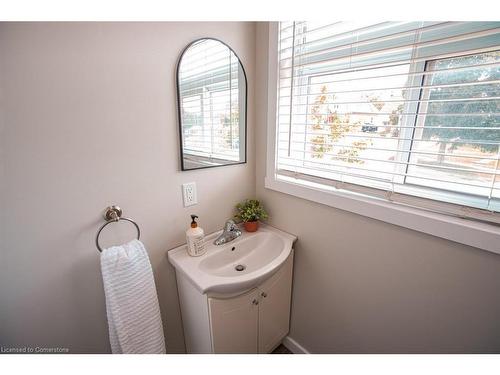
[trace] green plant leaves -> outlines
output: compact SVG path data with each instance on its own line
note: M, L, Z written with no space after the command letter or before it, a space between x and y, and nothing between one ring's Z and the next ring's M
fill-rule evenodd
M247 222L260 220L264 220L268 218L268 214L267 213L259 201L255 199L246 199L246 200L236 205L237 215L236 213L235 218L244 222Z

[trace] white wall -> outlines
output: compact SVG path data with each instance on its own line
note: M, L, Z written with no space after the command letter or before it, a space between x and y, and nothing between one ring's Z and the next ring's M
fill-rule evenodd
M290 337L313 353L439 353L500 352L500 256L495 254L420 233L273 191L264 188L266 144L267 84L267 23L259 23L257 27L256 46L256 125L257 195L269 210L271 224L299 236L296 248Z
M161 307L168 352L185 352L174 271L165 258L166 251L184 242L184 232L188 225L190 212L199 214L201 226L209 233L221 228L237 201L255 195L254 130L254 101L255 23L0 23L0 151L1 214L0 265L0 345L5 346L67 347L73 352L110 352L98 252L94 244L96 231L103 222L102 211L108 204L120 204L125 214L138 222L153 265ZM178 156L179 150L175 97L175 66L181 50L190 42L198 37L216 37L228 43L241 58L248 77L248 164L180 173ZM135 230L125 223L106 228L102 243L132 239ZM181 182L197 182L199 205L183 209L181 198Z

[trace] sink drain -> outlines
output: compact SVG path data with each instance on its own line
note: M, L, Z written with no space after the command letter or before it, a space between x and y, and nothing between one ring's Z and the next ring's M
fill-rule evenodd
M235 266L235 270L237 271L241 271L245 270L246 266L240 264L240 265Z

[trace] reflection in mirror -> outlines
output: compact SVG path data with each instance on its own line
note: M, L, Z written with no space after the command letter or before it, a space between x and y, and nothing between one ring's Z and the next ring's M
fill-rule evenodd
M241 63L233 51L226 44L214 39L201 39L192 43L186 48L181 56L177 71L177 84L180 128L181 160L182 170L186 170L242 163L246 163L246 76Z

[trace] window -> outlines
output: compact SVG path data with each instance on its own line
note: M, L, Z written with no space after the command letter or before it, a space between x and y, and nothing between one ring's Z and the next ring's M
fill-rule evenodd
M433 74L425 76L421 93L421 100L416 125L413 131L411 152L406 183L414 184L472 195L499 198L500 186L498 159L500 138L500 84L500 51L490 52L429 61L426 65L426 71Z
M500 22L386 22L375 24L360 22L318 23L310 22L285 22L279 24L277 47L277 78L275 155L268 172L274 179L330 192L345 191L459 216L500 223Z

